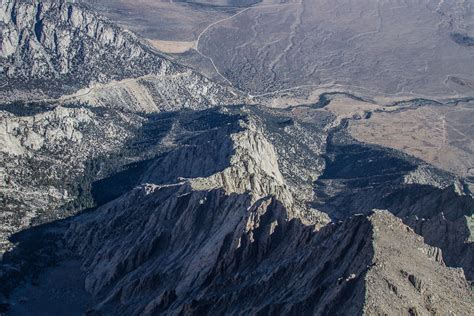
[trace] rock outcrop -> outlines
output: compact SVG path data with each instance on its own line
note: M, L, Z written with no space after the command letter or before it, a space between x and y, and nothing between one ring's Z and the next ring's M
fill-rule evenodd
M462 269L447 266L442 249L426 244L423 238L388 211L366 211L366 215L348 215L330 224L327 215L307 204L307 195L298 193L299 174L291 171L292 153L281 152L284 142L296 134L297 139L304 142L304 126L280 126L289 118L277 117L275 112L251 107L230 107L193 112L158 115L155 127L167 125L149 148L161 149L149 159L120 173L111 173L93 185L92 191L104 198L102 206L61 223L59 229L53 224L48 251L40 251L38 262L65 253L67 258L76 257L81 261L85 276L84 284L94 303L86 308L90 313L142 315L167 314L275 314L340 314L415 313L421 314L430 312L470 314L472 295ZM23 258L22 252L13 250L7 256L11 273L24 268L24 259L15 270L15 254ZM422 214L415 201L400 203L404 206L413 206L410 212ZM8 274L3 274L0 279L15 280ZM316 131L306 131L308 140ZM330 163L322 168L331 172ZM394 179L390 178L378 183L388 183ZM302 164L304 170L315 170Z
M2 0L0 17L4 24L2 49L3 65L3 71L10 78L21 78L25 80L41 80L56 79L57 83L63 83L61 79L70 80L69 84L86 84L92 81L102 82L153 73L164 73L173 65L162 58L158 58L131 33L124 31L95 13L77 4L59 0L38 1L8 0Z
M474 244L472 243L470 223L474 208L474 200L470 195L464 192L457 179L452 175L429 166L425 163L394 151L358 143L346 144L339 136L334 137L328 149L328 157L325 171L315 184L316 197L314 207L329 214L333 219L342 219L353 214L368 213L375 209L386 209L402 219L431 245L441 248L447 263L451 266L464 268L465 273L469 280L473 279L473 256Z
M225 314L288 315L473 314L472 293L466 280L473 281L472 196L463 188L463 180L399 152L357 142L346 132L346 120L329 112L321 105L282 110L246 103L240 92L217 84L191 70L168 61L134 36L79 3L62 0L0 0L0 71L5 82L0 81L0 207L0 314L10 308L13 314L20 310L41 313L15 290L22 281L38 281L45 268L57 265L67 270L49 274L60 278L66 271L87 290L70 311L90 315ZM63 294L53 280L30 291L50 297L50 304L61 303ZM214 1L214 4L247 4L254 1Z
M443 261L440 249L425 244L424 239L407 226L399 219L386 211L377 211L369 217L372 225L374 253L373 264L366 277L366 292L364 313L368 315L377 315L384 314L401 315L405 314L414 315L436 314L441 315L469 315L472 311L472 292L469 285L465 280L463 269L447 268Z
M447 268L438 249L424 244L422 238L387 211L377 211L368 217L358 216L319 229L315 226L306 224L300 213L292 208L291 201L280 202L284 197L279 191L269 187L256 195L251 181L245 185L250 191L241 191L238 184L231 184L236 178L226 176L228 168L214 176L189 179L177 184L159 185L148 184L137 188L93 213L75 218L65 237L84 260L84 268L87 272L86 287L100 302L91 310L107 314L153 315L158 313L213 314L270 314L274 313L295 314L356 314L391 313L395 309L403 314L415 309L420 313L432 311L461 314L469 313L471 292L461 270ZM268 176L278 187L279 180L275 171L269 173L262 166L254 168L248 166L254 183L265 183ZM254 156L267 152L265 143L261 143L258 150L252 152ZM239 179L249 179L249 175L243 170ZM218 188L212 178L223 179Z
M63 0L32 1L18 0L2 0L0 7L1 38L0 71L3 77L0 83L0 96L3 101L58 98L64 95L76 93L81 88L93 87L115 81L146 76L157 77L142 84L142 89L151 91L139 101L145 102L147 96L157 100L156 96L166 91L160 78L166 77L168 87L175 83L173 90L179 89L192 99L198 97L200 89L201 96L216 89L216 85L210 82L203 77L171 62L150 48L132 33L122 29L83 5ZM116 90L122 102L128 103L122 92ZM220 87L220 98L225 98L226 89ZM190 93L185 90L191 85L194 91ZM167 101L172 102L172 96L168 95ZM115 97L112 92L107 98ZM129 95L137 90L129 87L132 91ZM215 93L211 98L218 99Z
M74 218L64 238L83 260L86 273L86 288L99 301L90 311L111 314L153 315L158 313L211 314L358 314L391 313L430 312L465 314L469 312L471 293L461 269L446 268L440 249L425 244L422 238L388 211L376 211L366 216L358 215L327 226L323 216L316 225L308 219L295 201L280 169L276 152L257 123L258 117L239 117L189 138L178 147L152 163L141 182L147 182L91 213ZM184 134L176 133L178 140Z
M18 116L6 111L0 111L0 160L2 167L0 171L0 187L2 215L2 222L0 226L0 254L12 246L7 240L10 235L34 223L39 223L69 216L76 211L90 205L88 194L90 183L103 173L107 174L113 164L116 168L133 160L137 155L127 154L126 143L137 136L138 132L146 121L144 117L131 113L121 113L116 111L84 107L77 105L67 107L59 106L32 115ZM125 160L112 162L106 156L113 156L120 152L125 153Z

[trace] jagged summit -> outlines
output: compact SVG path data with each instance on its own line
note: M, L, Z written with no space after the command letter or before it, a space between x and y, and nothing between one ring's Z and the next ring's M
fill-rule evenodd
M201 133L153 164L150 171L143 172L150 183L136 188L118 199L103 206L97 212L76 218L66 234L66 239L84 260L84 267L87 272L86 289L101 299L93 309L108 314L120 313L150 315L159 313L216 314L228 313L343 314L392 312L395 305L401 314L410 310L464 313L469 312L469 289L461 270L452 270L444 265L439 249L425 245L422 238L387 211L377 211L368 217L356 216L343 222L320 229L309 222L295 203L279 168L275 151L251 115L245 121L238 119L238 124L211 129L213 136ZM208 146L219 145L222 156L215 156ZM416 269L409 270L405 264L417 260ZM400 251L407 254L398 261L394 258ZM429 283L438 280L449 279L448 283ZM443 300L457 303L447 308ZM208 162L213 157L218 158L211 166ZM429 287L437 287L434 294ZM381 300L380 291L386 292ZM192 166L181 165L191 162Z
M84 268L88 271L85 288L102 299L93 309L108 314L122 313L148 315L159 313L179 313L202 314L218 313L353 314L392 313L395 307L402 314L410 311L469 314L472 295L461 270L454 271L444 266L439 250L424 244L421 238L388 212L377 212L369 217L357 216L340 224L328 226L318 232L311 226L304 225L274 197L262 198L253 204L248 194L227 194L221 189L206 191L189 191L189 187L178 186L146 186L102 208L99 216L80 219L70 228L68 238L86 259ZM418 263L408 269L406 261ZM117 231L128 231L127 235L111 233ZM407 254L402 259L396 258L400 252Z
M93 191L101 197L111 196L98 209L76 216L49 233L57 239L51 252L77 258L82 265L85 289L93 299L83 310L89 309L89 313L142 315L169 314L273 314L361 314L427 312L469 314L472 295L462 270L446 266L440 249L426 244L423 239L390 212L373 210L364 215L348 215L344 220L330 223L326 214L313 210L290 178L295 177L285 160L292 157L279 155L280 137L291 137L293 127L288 126L288 120L252 107L231 107L179 114L159 140L167 149L127 175L132 181L114 198L115 186L124 176L117 173L95 184ZM21 248L6 255L12 263ZM80 273L77 267L67 272L72 275ZM48 250L42 250L39 256L49 257ZM305 130L298 126L299 136Z
M349 122L368 120L377 110L396 113L408 110L401 105L382 108L345 94L341 103L339 94L322 95L317 103L282 108L285 99L247 98L237 90L216 83L152 50L139 38L76 1L0 0L0 73L0 173L0 314L13 315L45 314L50 315L219 315L223 314L256 315L472 315L473 293L468 284L474 280L474 245L471 231L474 201L462 179L401 152L355 140L348 129ZM201 4L184 4L189 8L223 9L206 4L243 4L257 1L189 1ZM276 2L264 2L272 9ZM449 122L444 119L444 133Z

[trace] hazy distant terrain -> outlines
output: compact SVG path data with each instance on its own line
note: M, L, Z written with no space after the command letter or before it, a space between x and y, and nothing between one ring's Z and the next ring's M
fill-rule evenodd
M449 97L471 94L474 88L474 51L470 40L474 33L473 3L469 1L404 1L340 0L336 1L318 0L304 0L299 3L287 5L253 8L211 29L200 39L199 50L212 58L219 69L230 81L242 89L257 94L304 85L333 86L371 96Z
M185 1L176 2L170 1L142 0L103 0L99 1L93 0L81 0L81 2L88 4L96 10L102 13L110 19L148 39L158 40L179 41L194 41L200 32L209 24L220 19L226 18L237 12L238 8L227 8L189 4Z
M465 177L471 177L474 181L474 138L474 126L472 120L474 113L474 102L445 106L441 106L434 104L427 104L427 106L399 111L374 113L370 119L354 121L351 125L351 133L357 138L363 141L393 147L425 160L439 167Z
M245 6L252 5L263 1L261 0L182 0L177 2L183 2L201 4L213 5L224 6Z
M474 23L473 6L471 2L423 0L407 2L403 1L339 0L264 1L246 9L227 8L208 6L196 6L180 3L165 3L158 1L114 1L106 0L97 5L111 18L148 38L172 41L199 41L194 44L202 54L211 58L219 72L235 86L252 94L259 94L305 86L353 91L363 95L394 98L401 97L425 97L444 98L470 94L474 87L473 39L474 35ZM206 60L186 58L185 62L201 68ZM236 5L231 1L198 1L205 3Z

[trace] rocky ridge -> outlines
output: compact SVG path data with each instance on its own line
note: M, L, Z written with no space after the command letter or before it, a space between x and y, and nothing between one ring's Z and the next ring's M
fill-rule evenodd
M168 80L166 87L176 84L174 89L185 90L185 86L193 85L195 90L204 89L204 94L208 90L216 89L216 85L211 83L202 76L173 63L145 44L131 32L122 29L82 4L60 0L36 1L14 0L2 0L0 8L0 20L2 24L2 42L0 56L0 71L2 78L0 85L0 94L2 101L15 101L19 99L29 100L33 99L44 100L75 93L80 89L122 80L147 76L156 76L155 82L164 76L174 76L176 80ZM162 89L163 83L153 89L153 79L150 84L152 90L159 94ZM219 88L221 98L226 95L225 88ZM199 92L187 95L197 97Z
M76 86L86 86L92 82L107 82L111 80L138 76L150 73L166 73L172 65L163 58L158 58L132 34L122 30L93 12L80 5L58 0L42 1L2 0L1 20L6 26L3 30L2 59L2 68L9 81L6 87L10 90L19 89L18 84L23 83L23 89L33 89L35 81L39 90L48 89L48 84L52 84L61 90L56 91L57 97L64 93L64 87L73 84L72 89Z
M469 315L472 308L472 292L466 279L472 281L473 253L469 225L474 203L460 180L421 161L392 150L355 141L346 131L347 121L317 106L312 121L295 111L271 109L256 105L235 105L245 101L237 91L219 85L156 54L133 35L117 27L88 8L64 1L43 1L1 0L2 68L12 86L4 86L0 113L1 169L2 218L1 247L5 251L0 268L0 312L16 306L28 307L30 303L11 295L21 281L36 280L44 269L73 258L83 269L68 272L82 278L91 303L71 312L111 315L198 314L426 314L431 313ZM40 102L11 102L19 94L47 99ZM22 89L30 89L39 81L38 90L26 95ZM86 55L70 56L81 51L76 45L83 45ZM77 65L69 61L84 57Z
M0 253L12 246L6 240L11 234L33 223L67 216L78 210L93 205L90 196L90 183L133 162L144 160L153 155L147 152L160 135L151 135L148 129L156 123L154 113L176 111L182 109L201 109L238 102L241 98L237 91L216 84L197 73L175 64L153 51L134 35L120 28L88 8L79 4L61 0L45 1L2 0L0 11L2 38L0 68L5 82L0 82L0 138L2 142L0 157L2 164L0 190L4 209ZM141 151L130 147L140 147ZM117 160L119 154L123 161Z
M420 221L409 219L443 216L433 195L444 189L450 208L441 207L451 220L463 217L471 200L452 188L450 176L399 153L356 143L341 130L330 131L327 125L307 125L285 112L250 106L233 106L197 111L158 114L154 117L129 113L126 118L138 126L136 133L151 123L151 140L147 138L146 155L122 154L122 173L117 165L107 172L107 159L96 172L101 180L92 183L92 196L102 198L101 207L70 219L52 234L61 248L51 250L55 255L63 253L80 258L86 275L85 284L95 303L87 308L106 314L207 313L314 313L318 314L391 312L394 305L402 312L452 311L462 315L468 311L470 293L463 271L450 267L463 266L467 274L472 256L462 247L470 247L463 235L450 232L451 239L447 240L439 233L440 223L423 230L418 227ZM87 123L87 113L96 113L100 108L63 109L58 106L55 110L67 142L87 139L88 133L80 134L68 125L67 110L73 111ZM19 148L48 146L31 136L19 135ZM447 249L448 267L439 248L427 245L413 230L394 217L395 213L419 233L427 236L427 242ZM415 193L410 201L399 193L421 185L430 190ZM354 167L338 168L341 161L355 161L367 177L362 179ZM395 260L399 253L409 253L409 260L418 262L415 270L405 259ZM14 250L5 257L6 262L13 262L20 251ZM372 212L376 206L386 206L391 212ZM103 114L93 118L106 117L116 110L102 109ZM89 122L86 128L74 127L82 132L94 130ZM386 171L385 166L398 169L396 176ZM305 181L305 175L312 174L318 181ZM140 163L135 166L123 166L127 161ZM40 250L40 258L53 256ZM43 128L55 128L50 120ZM350 144L352 151L339 149ZM321 189L326 190L326 198L321 198ZM35 119L37 131L42 120ZM356 154L358 159L343 157ZM134 138L124 137L125 144ZM320 146L313 141L321 137ZM329 157L320 161L321 153ZM456 252L464 254L454 260ZM117 117L113 116L109 119L117 123ZM10 278L7 270L2 277ZM37 135L48 135L45 130Z
M144 184L102 207L95 213L77 217L71 224L65 238L84 260L84 268L87 272L86 287L98 300L93 310L107 314L121 313L147 315L162 313L208 314L213 313L239 313L332 314L392 312L395 305L402 313L411 310L420 312L435 311L464 314L469 311L471 294L461 269L454 270L446 267L439 249L424 244L423 239L387 211L378 211L368 216L354 216L340 223L325 225L323 215L320 222L313 223L305 218L286 186L284 177L279 170L278 159L272 146L255 125L256 120L250 116L246 122L239 118L241 131L228 134L230 143L221 147L230 150L231 154L216 161L214 171L206 167L213 151L196 149L207 144L197 139L209 139L206 132L181 149L174 150L144 174L160 171L170 175L182 170L185 174L171 177L167 184ZM426 273L436 280L448 280L451 285L436 283L436 295L430 292L428 283L413 297L413 290L421 280L428 279ZM415 271L407 271L405 256L398 265L389 266L399 252L406 251L412 256L408 260L420 261ZM179 166L173 170L167 161L192 162L194 167ZM176 159L186 155L191 158L195 152L197 159ZM444 300L460 303L446 307ZM388 294L380 297L378 290L383 288ZM222 134L214 129L213 133L221 140ZM229 167L223 168L222 162L228 160ZM203 170L204 177L195 170ZM380 286L380 280L389 280ZM398 243L401 237L406 242Z
M119 151L129 139L134 137L139 127L143 125L145 118L131 113L127 114L114 111L102 111L85 107L68 107L58 106L51 110L30 116L17 116L8 112L1 112L0 139L3 145L0 151L0 160L2 164L0 190L2 197L2 215L1 248L2 252L12 246L6 239L13 233L28 226L35 221L48 221L67 216L77 210L88 206L87 198L82 202L75 202L89 189L87 182L92 180L100 172L107 173L107 168L99 163L90 164L92 160L103 160L106 156ZM127 164L126 159L120 163ZM91 180L83 181L90 176Z

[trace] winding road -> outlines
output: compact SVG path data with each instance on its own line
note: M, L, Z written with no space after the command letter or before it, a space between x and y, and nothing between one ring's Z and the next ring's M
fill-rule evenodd
M202 36L215 26L224 22L232 19L252 9L256 9L274 7L278 7L294 5L300 4L302 3L289 3L287 4L279 4L259 5L248 7L230 16L214 22L208 25L198 36L196 40L194 50L200 55L204 58L209 60L213 66L214 69L219 76L230 85L234 87L233 83L221 73L213 60L210 56L206 55L201 51L199 49L199 44ZM249 93L249 97L252 98L252 97Z

